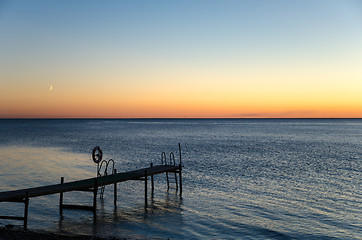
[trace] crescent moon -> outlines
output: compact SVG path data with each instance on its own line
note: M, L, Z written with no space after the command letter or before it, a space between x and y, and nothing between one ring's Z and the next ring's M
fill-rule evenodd
M49 90L50 91L52 91L53 88L51 84Z

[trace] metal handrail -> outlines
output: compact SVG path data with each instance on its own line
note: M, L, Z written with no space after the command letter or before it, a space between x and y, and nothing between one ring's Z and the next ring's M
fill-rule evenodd
M170 166L171 165L175 166L176 164L175 160L175 156L173 152L170 152L169 159Z
M101 161L101 163L97 165L97 177L108 176L108 167L111 162L112 162L112 169L111 174L114 174L115 172L115 163L113 159L109 159L108 161L105 160ZM99 191L100 197L102 200L103 198L105 187L105 185L100 187L100 193ZM104 162L105 166L104 171L102 176L101 170Z
M167 161L166 154L167 153L163 152L161 154L161 165L167 165Z

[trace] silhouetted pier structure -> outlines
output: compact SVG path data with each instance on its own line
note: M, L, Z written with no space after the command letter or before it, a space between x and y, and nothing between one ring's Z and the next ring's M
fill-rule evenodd
M97 204L97 196L100 187L101 189L100 197L103 198L103 187L107 185L114 185L114 205L117 201L117 183L133 180L140 180L145 182L144 188L145 208L147 208L148 184L148 179L150 176L152 195L154 191L154 181L153 176L159 174L166 173L167 185L167 189L169 189L169 180L168 173L174 173L175 175L176 189L179 190L179 195L182 196L182 173L181 150L180 143L179 145L180 161L177 166L174 158L174 154L170 152L170 161L166 160L164 151L161 155L161 165L153 166L152 162L149 167L126 172L118 173L117 172L113 164L112 174L108 175L107 172L107 168L111 160L108 161L102 160L102 150L97 146L93 151L93 159L97 164L97 177L81 180L69 182L64 182L64 178L62 176L60 184L49 185L40 187L30 188L4 192L0 192L0 202L15 202L24 203L24 216L0 216L0 219L20 220L24 221L24 229L27 229L28 215L28 210L30 198L60 193L59 206L59 212L61 216L63 213L63 209L80 209L93 211L95 217ZM93 205L91 206L64 204L63 201L63 193L72 191L84 191L93 192ZM106 163L105 176L101 176L100 169L103 163ZM178 173L179 181L179 185L177 182L177 175Z

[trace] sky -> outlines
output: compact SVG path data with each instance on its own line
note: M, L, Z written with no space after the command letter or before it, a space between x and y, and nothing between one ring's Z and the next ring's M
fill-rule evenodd
M118 0L99 1L85 0L0 0L0 118L236 118L362 118L362 2L357 0L305 0L301 1L279 0L186 0L180 1Z

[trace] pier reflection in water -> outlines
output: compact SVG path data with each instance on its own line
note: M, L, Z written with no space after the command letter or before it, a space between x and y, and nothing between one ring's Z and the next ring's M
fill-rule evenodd
M124 207L121 203L114 207L112 211L107 203L107 198L99 201L97 212L97 217L93 219L92 214L77 210L71 210L63 217L59 217L58 228L57 232L70 235L75 234L91 234L95 236L110 237L118 236L122 237L139 238L146 238L151 236L164 235L172 236L175 230L175 226L179 226L180 232L185 221L182 215L182 201L177 192L172 190L169 192L163 192L157 195L157 199L152 195L147 209L142 203L136 203L132 206ZM119 201L122 201L123 192L118 194ZM75 218L72 212L80 216Z

